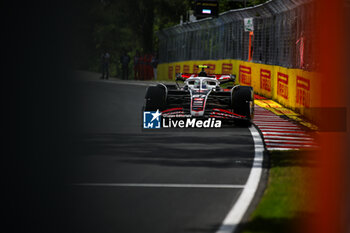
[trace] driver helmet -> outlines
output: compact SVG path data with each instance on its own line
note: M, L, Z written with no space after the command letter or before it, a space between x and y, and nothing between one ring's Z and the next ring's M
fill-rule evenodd
M205 71L201 71L198 75L200 77L207 77L207 73Z

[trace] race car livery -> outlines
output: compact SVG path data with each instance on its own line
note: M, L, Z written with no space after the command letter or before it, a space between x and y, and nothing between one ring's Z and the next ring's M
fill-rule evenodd
M215 118L241 125L251 125L254 114L254 99L253 88L250 86L235 85L235 75L229 75L219 74L211 75L207 75L204 70L207 66L198 66L203 69L199 74L188 74L182 73L176 74L176 84L166 84L160 83L155 86L148 87L145 97L144 111L154 111L158 110L162 112L163 117L174 115L179 116L188 116L194 118ZM183 82L181 86L178 82ZM227 84L233 84L228 87Z

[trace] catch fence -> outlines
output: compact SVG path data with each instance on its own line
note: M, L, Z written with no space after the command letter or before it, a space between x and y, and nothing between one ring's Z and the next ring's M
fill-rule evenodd
M314 57L316 51L315 40L315 11L316 5L315 1L307 0L272 0L261 5L249 8L233 10L220 14L219 17L212 19L205 19L195 22L181 24L158 32L159 42L159 63L166 63L193 60L212 60L227 59L248 60L249 55L250 34L244 30L244 18L253 18L254 26L253 35L251 39L251 61L253 62L273 65L277 65L290 68L301 68L307 70L315 70L316 64Z

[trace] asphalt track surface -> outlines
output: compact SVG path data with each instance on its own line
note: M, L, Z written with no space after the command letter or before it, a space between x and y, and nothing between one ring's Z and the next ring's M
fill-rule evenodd
M116 232L120 233L141 232L216 232L239 197L248 178L254 160L254 143L250 130L233 126L219 129L191 129L141 130L143 100L147 86L136 85L107 81L78 81L75 95L79 97L76 103L76 136L74 142L74 154L68 163L74 172L70 181L71 185L69 190L73 205L71 207L73 227L75 232Z

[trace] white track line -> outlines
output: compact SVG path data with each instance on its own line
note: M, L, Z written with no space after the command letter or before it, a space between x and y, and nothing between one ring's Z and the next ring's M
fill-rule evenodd
M289 125L297 125L289 121L267 121L263 119L256 119L252 122L260 124L273 124L271 125L278 123L278 124Z
M282 137L283 136L304 136L308 137L310 136L304 133L288 133L272 132L264 132L263 130L262 134L263 134L265 138L265 135L276 135L274 136L278 135Z
M269 126L262 126L258 125L259 128L269 129L274 128L279 129L283 128L290 129L301 129L300 127L292 125L288 126L277 126L273 125Z
M272 130L278 130L276 131L285 130L283 131L292 130L297 130L305 132L305 131L300 128L296 127L258 127L261 131Z
M279 139L264 139L265 141L265 143L287 143L287 145L290 144L301 144L306 145L304 144L311 145L316 145L316 143L312 141L296 140L292 140L281 138Z
M242 185L238 185L222 184L173 184L165 183L167 184L155 183L77 183L76 186L89 186L110 187L135 187L156 188L203 188L224 189L232 189L243 188L246 186Z
M290 144L276 143L266 143L266 147L269 148L281 147L296 148L312 148L317 146L315 145L303 145L297 144L299 145L294 144Z
M314 138L306 137L293 137L281 136L283 137L279 136L268 136L266 135L265 134L264 139L284 139L297 140L301 140L314 141Z
M287 121L267 121L263 119L255 119L253 122L257 124L274 124L278 123L279 125L283 124L284 125L294 125L291 122ZM273 119L272 117L271 119Z
M289 122L272 122L258 121L254 121L254 125L255 124L259 126L282 126L280 127L287 126L296 126L296 125Z
M241 221L249 206L254 197L259 184L262 172L263 155L264 147L262 139L258 131L253 127L249 127L254 141L255 153L253 164L246 184L241 194L236 202L224 220L222 224L216 233L231 233L235 231L238 225Z
M301 149L297 148L281 148L278 147L274 148L268 148L269 151L289 151L294 150L292 151L299 150Z
M279 131L284 132L306 132L304 131L303 130L299 128L295 129L286 128L280 127L282 128L267 129L269 128L261 129L261 131L266 132L281 132Z

